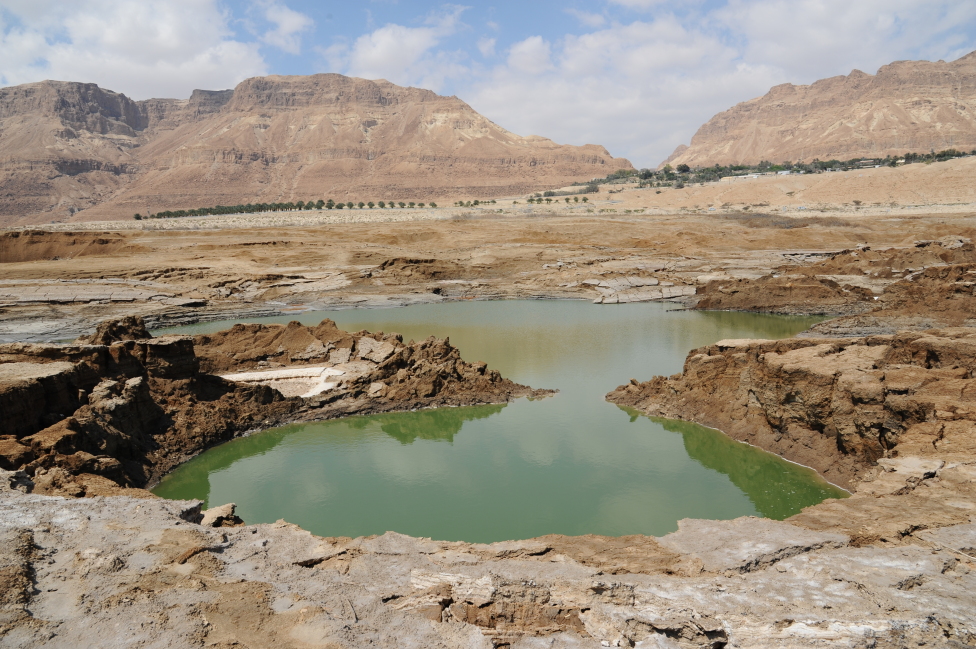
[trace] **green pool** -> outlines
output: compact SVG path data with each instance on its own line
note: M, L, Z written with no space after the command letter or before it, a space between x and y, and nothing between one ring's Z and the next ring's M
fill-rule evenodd
M166 498L199 498L211 505L233 502L249 524L286 519L322 536L359 536L393 531L438 539L488 542L550 534L667 534L682 517L724 519L750 515L782 519L824 499L847 496L810 470L733 440L716 431L685 422L652 419L604 402L605 393L630 379L679 372L688 350L725 338L775 338L793 335L821 319L721 312L670 311L674 306L660 303L600 306L580 301L460 302L387 309L318 312L256 321L316 323L328 316L345 329L403 333L405 339L448 335L467 361L485 361L509 378L536 387L560 389L558 396L538 401L360 417L322 423L286 426L236 440L201 454L166 477L153 491ZM231 321L168 330L189 333L224 329Z

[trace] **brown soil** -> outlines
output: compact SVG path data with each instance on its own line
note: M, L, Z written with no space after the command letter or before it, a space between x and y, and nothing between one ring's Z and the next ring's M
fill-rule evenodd
M631 382L608 394L608 400L657 416L681 418L720 428L728 434L817 469L829 479L854 491L852 498L824 502L788 519L791 523L814 530L842 532L854 546L913 544L912 535L948 526L971 523L970 509L976 498L972 476L973 459L976 455L976 415L972 408L976 387L974 356L975 335L972 329L946 329L917 333L842 340L726 341L690 352L682 374L643 383Z
M817 325L811 333L822 335L862 335L867 332L890 333L902 329L925 329L942 326L971 325L976 313L976 263L976 247L967 239L948 237L941 241L919 241L912 247L877 250L866 248L841 252L817 263L797 266L782 266L773 273L756 279L714 280L698 289L698 309L755 311L800 314L828 314L845 316Z
M126 237L108 234L100 236L92 236L88 234L60 233L25 230L0 233L0 263L27 262L75 258L85 256L123 256L142 253L149 250L138 246L129 245Z
M854 339L823 339L797 338L778 341L727 340L690 352L682 374L641 383L634 381L607 395L609 400L657 416L686 419L721 429L728 434L814 468L831 481L851 489L881 458L901 456L910 448L913 455L960 453L961 457L976 451L972 438L976 417L970 405L976 396L976 358L973 354L976 330L959 328Z
M0 374L0 403L4 411L5 434L0 440L0 469L25 471L37 481L41 492L77 496L121 493L120 487L144 487L204 449L246 432L287 422L439 406L502 403L521 396L549 394L510 382L481 363L467 364L449 343L434 338L404 345L400 336L342 332L329 319L314 328L292 323L286 326L243 325L211 336L150 338L140 318L104 323L90 338L72 345L0 345L0 367L20 370ZM328 363L329 353L337 350L358 359L363 368L328 392L307 399L285 398L270 386L233 383L211 372ZM34 367L53 367L53 372L27 372Z

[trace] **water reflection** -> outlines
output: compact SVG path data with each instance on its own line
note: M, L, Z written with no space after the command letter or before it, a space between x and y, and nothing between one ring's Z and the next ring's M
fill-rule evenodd
M376 424L385 433L406 446L418 439L453 443L455 435L460 432L465 422L488 418L501 412L507 404L492 405L454 408L445 408L406 413L396 413L352 418L349 422L350 427L361 431Z
M849 493L821 479L813 469L784 461L778 456L735 440L720 432L690 422L649 417L668 431L679 433L683 436L685 448L690 456L704 466L727 475L733 484L743 491L756 508L764 517L781 520L799 513L803 508L830 498L845 498ZM635 411L626 408L633 416Z
M289 426L222 445L177 468L154 492L168 498L205 498L210 505L236 501L241 517L253 523L285 519L323 536L381 534L388 530L446 540L487 542L549 534L667 534L681 518L733 518L749 514L782 518L825 497L840 496L814 474L705 428L622 412L604 399L605 393L632 377L642 379L679 372L689 349L725 338L778 338L794 334L820 320L739 313L668 312L668 304L630 304L607 307L576 301L452 302L395 309L335 311L303 314L302 321L316 323L327 316L348 330L398 331L409 339L448 335L467 361L483 360L516 382L561 391L552 398L508 404L376 415Z

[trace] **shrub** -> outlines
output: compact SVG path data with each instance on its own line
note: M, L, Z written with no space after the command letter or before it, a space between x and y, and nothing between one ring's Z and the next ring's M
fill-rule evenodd
M349 209L353 209L354 207L354 203L350 201L349 200L346 204L347 208Z
M386 207L386 203L383 201L379 201L378 203L378 207L382 209Z
M431 208L437 208L437 204L435 202L431 202L430 205Z
M400 208L404 208L406 207L406 203L402 201L401 200L398 204Z

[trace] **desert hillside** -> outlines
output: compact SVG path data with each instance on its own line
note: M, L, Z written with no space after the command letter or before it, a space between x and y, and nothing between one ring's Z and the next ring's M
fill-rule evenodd
M427 200L447 197L478 198L515 194L592 178L632 165L626 160L612 157L601 145L567 146L538 136L520 137L491 122L456 97L444 97L425 90L329 74L306 76L276 76L247 79L231 91L195 91L188 100L152 99L138 102L93 84L47 81L0 89L0 225L131 217L132 213L217 205L330 198L352 200Z
M976 51L953 62L901 61L884 66L873 76L857 70L848 75L824 79L807 86L784 84L774 87L764 96L741 103L715 116L698 130L688 147L681 145L666 162L702 166L757 163L762 160L777 162L877 157L952 148L969 151L976 148Z

